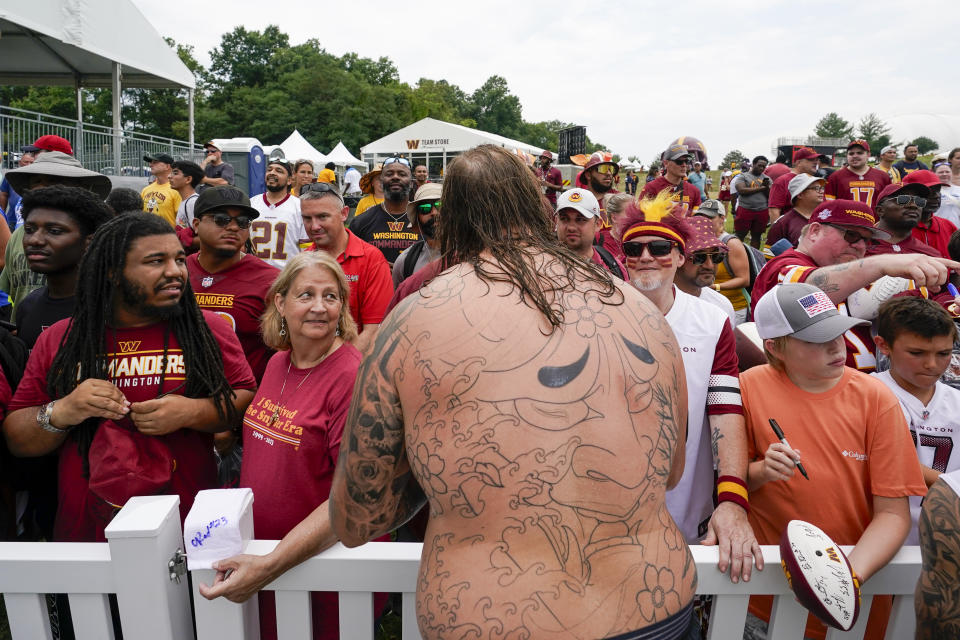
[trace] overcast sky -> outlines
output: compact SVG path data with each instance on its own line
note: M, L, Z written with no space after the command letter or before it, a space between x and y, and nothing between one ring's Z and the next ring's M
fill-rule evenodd
M688 135L702 139L715 165L729 149L737 148L749 155L768 153L777 136L807 136L823 113L834 110L853 122L871 111L894 124L894 136L952 137L958 129L919 130L917 114L946 114L956 124L960 91L956 66L960 3L956 0L873 0L866 2L756 0L635 2L625 3L489 1L478 2L341 2L238 0L222 3L175 0L132 0L160 34L194 46L198 59L205 64L221 36L238 25L257 30L276 23L294 45L315 37L328 52L339 55L352 51L369 58L389 57L398 68L401 80L413 85L422 77L450 81L470 93L494 73L504 76L523 106L523 118L529 121L557 119L587 126L588 136L624 156L638 155L645 164L677 136ZM937 140L944 149L960 144L956 140Z

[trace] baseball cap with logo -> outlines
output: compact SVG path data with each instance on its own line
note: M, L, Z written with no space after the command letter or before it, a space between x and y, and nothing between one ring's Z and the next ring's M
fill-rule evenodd
M673 144L664 152L663 156L664 160L675 161L683 157L693 157L688 147L682 144Z
M204 214L219 208L233 207L243 210L246 215L252 219L259 217L259 211L250 205L250 200L241 189L231 186L216 186L207 188L199 195L194 208L194 216L198 218Z
M906 175L902 180L901 184L920 184L929 187L934 187L942 184L937 176L933 171L927 170L917 170Z
M580 188L575 188L564 192L558 197L556 210L559 212L563 209L568 208L574 209L583 215L586 219L592 219L600 215L600 209L599 204L595 196L588 190Z
M874 238L888 239L890 236L887 232L875 227L876 221L875 215L871 207L858 201L839 199L826 200L815 208L810 217L810 222L838 225L868 229L873 234Z
M819 158L819 154L814 150L808 147L801 147L793 151L792 159L793 163L799 160L811 159L811 160Z
M757 302L754 317L758 334L761 339L770 339L785 336L790 336L806 342L817 343L828 342L842 335L854 326L869 325L869 321L841 315L826 293L814 286L806 283L788 283L778 285L771 289Z
M850 142L847 146L848 150L855 146L859 146L863 148L869 155L870 149L869 143L865 140L861 139L855 139Z
M715 218L725 213L723 204L719 200L713 199L703 201L696 211L695 216L702 216L710 218Z
M924 184L920 182L904 182L899 184L890 184L882 190L877 198L878 205L887 198L898 195L905 194L915 195L925 198L929 198L930 194L930 189ZM936 185L940 184L938 179Z
M143 160L149 163L156 161L165 163L171 165L175 162L174 158L168 154L164 153L158 153L154 154L148 154L143 156Z
M73 155L73 150L70 142L65 138L55 135L45 135L38 138L33 144L22 146L21 151L25 153L34 153L42 151L58 151L69 155Z
M798 174L788 182L788 188L789 194L791 198L791 202L801 193L817 182L825 183L824 178L817 176L812 176L808 174Z

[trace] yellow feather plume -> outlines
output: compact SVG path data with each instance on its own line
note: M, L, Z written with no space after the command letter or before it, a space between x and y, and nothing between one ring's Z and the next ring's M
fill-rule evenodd
M653 198L647 197L639 200L637 204L644 215L644 219L649 222L659 222L665 217L671 214L674 208L677 203L672 200L672 190L668 188L661 191Z

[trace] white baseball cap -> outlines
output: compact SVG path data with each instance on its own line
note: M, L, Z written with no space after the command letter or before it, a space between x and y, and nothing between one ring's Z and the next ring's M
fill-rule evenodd
M579 188L574 188L562 193L557 200L557 211L567 208L571 208L576 210L586 218L591 219L600 215L600 207L596 198L593 193L585 189Z

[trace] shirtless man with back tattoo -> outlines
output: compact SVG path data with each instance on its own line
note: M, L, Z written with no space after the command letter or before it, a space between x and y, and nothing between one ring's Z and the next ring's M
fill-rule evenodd
M448 269L402 302L386 318L358 377L330 499L332 527L344 544L354 547L398 527L428 501L430 510L417 592L417 620L424 640L472 638L685 638L697 578L691 553L665 506L665 493L682 476L687 387L678 346L661 313L639 293L556 243L550 213L541 208L538 184L517 157L498 147L482 146L460 155L446 170L438 235Z

